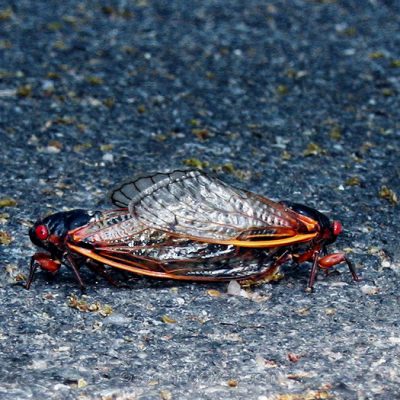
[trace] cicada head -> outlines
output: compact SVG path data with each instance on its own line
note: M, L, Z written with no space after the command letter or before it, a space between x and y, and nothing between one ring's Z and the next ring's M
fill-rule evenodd
M93 215L92 213L82 210L72 210L72 211L56 213L39 220L29 229L29 235L32 243L46 251L46 253L39 252L33 255L31 259L29 276L26 282L25 286L28 290L38 267L43 270L53 274L57 273L61 266L63 255L66 249L66 241L69 231L82 226L89 222Z
M335 242L337 237L343 232L343 227L341 222L339 221L332 221L332 222L329 228L329 233L326 234L327 237L326 244L329 244Z
M331 230L332 236L336 237L335 238L340 235L343 231L343 229L342 225L340 221L334 220L331 225Z
M52 256L59 257L61 256L65 249L65 239L69 231L88 223L91 217L90 213L84 210L71 210L73 211L55 213L37 221L29 230L29 235L33 244L49 252Z

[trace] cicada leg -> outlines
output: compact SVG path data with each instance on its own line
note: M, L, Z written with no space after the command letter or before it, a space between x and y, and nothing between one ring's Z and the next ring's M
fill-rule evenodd
M82 292L85 292L86 288L85 289L85 285L79 272L79 267L73 257L69 252L65 252L67 253L64 253L64 257L67 262L65 263L69 266L70 266L73 271L76 278L80 286Z
M358 275L355 268L353 263L349 260L345 254L346 253L333 253L323 257L318 260L318 264L321 269L328 269L334 266L343 262L345 262L348 266L351 274L354 281L360 281L361 279Z
M106 271L103 264L98 263L92 260L87 260L86 265L92 272L104 278L112 285L119 288L124 287L128 287L123 285L122 285L113 279L109 272Z
M239 281L240 284L245 287L256 285L261 285L261 284L279 280L283 278L283 274L278 273L280 266L287 262L292 258L291 254L286 250L283 254L278 257L270 267L260 274L248 279L240 280Z
M31 285L32 284L34 275L38 267L39 266L40 266L39 262L35 259L35 255L34 254L31 258L30 265L29 275L27 280L24 286L27 290L29 290Z
M61 266L61 261L57 259L53 259L49 254L45 253L36 253L31 257L29 275L27 280L25 284L25 289L29 289L31 285L36 271L39 266L42 270L54 273L58 272Z
M319 262L320 251L315 251L312 257L313 263L311 270L309 279L306 291L312 292L316 277L318 272Z

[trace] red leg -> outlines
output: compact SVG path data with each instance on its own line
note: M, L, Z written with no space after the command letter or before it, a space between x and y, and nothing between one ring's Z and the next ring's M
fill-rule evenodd
M30 270L28 278L25 285L25 289L29 289L32 283L33 279L35 273L37 268L39 267L43 270L53 273L57 273L61 266L61 262L56 259L52 259L50 255L46 253L36 253L31 257L30 266Z
M353 264L347 257L344 253L333 253L319 259L318 262L320 268L323 269L328 269L334 266L343 262L346 262L352 275L353 280L355 281L359 281L361 280L359 276L358 276L355 268Z
M298 264L300 264L304 262L313 260L314 258L313 259L316 250L317 249L313 248L305 253L293 255L293 260Z

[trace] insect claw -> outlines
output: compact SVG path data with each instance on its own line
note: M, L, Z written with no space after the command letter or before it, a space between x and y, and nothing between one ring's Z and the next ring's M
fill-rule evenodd
M38 266L40 265L36 259L34 254L34 256L31 257L30 265L30 269L28 278L24 286L25 289L29 290L33 280L34 275Z
M349 268L351 274L354 281L357 282L361 281L362 279L357 273L356 269L353 263L346 257L344 257L344 260L347 264Z

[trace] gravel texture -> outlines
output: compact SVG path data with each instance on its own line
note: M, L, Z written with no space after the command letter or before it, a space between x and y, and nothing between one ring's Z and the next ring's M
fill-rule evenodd
M135 0L83 1L4 0L0 2L0 119L1 157L0 180L0 399L255 399L260 400L329 399L399 399L400 378L399 279L400 263L398 242L400 178L399 154L400 146L400 7L397 1L320 0L172 1ZM27 228L41 215L74 208L98 209L107 206L107 192L120 181L141 171L167 170L192 164L218 172L223 179L275 199L287 199L307 204L341 220L347 230L333 247L347 251L364 279L355 284L344 266L325 278L321 273L313 294L305 293L309 266L287 267L285 279L231 296L227 284L185 284L144 279L129 279L126 287L117 288L83 270L88 289L84 298L67 268L53 278L39 272L30 291L23 289L20 281L35 250L27 235Z

